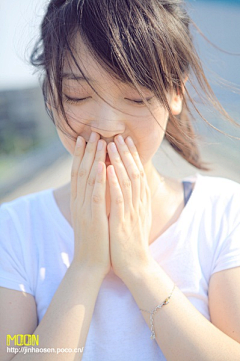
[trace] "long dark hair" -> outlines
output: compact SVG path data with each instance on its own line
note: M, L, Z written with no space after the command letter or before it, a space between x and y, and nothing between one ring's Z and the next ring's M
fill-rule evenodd
M74 41L79 34L98 62L115 77L134 86L142 96L140 85L151 90L169 112L169 117L165 137L170 144L180 155L197 168L204 170L208 170L205 163L201 160L192 124L193 115L188 104L192 104L199 114L205 119L198 111L194 102L187 90L184 82L187 77L192 86L197 90L195 83L196 81L207 98L222 115L231 120L216 98L206 78L199 58L193 44L192 36L189 29L191 20L186 11L181 0L52 0L49 4L41 26L41 36L34 48L31 55L31 64L43 70L43 79L42 86L45 104L50 100L57 110L61 112L68 125L72 130L64 110L62 89L63 75L63 65L67 55L71 57L84 78L85 76L74 55ZM179 116L174 116L171 112L167 98L169 91L176 91L183 98L183 110ZM65 132L53 117L51 111L46 107L55 125Z

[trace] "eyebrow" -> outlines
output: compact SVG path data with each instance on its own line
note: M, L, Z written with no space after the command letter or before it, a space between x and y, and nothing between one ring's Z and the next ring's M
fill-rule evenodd
M70 80L83 81L93 81L89 78L81 76L83 75L78 75L73 73L63 73L63 78L66 78Z

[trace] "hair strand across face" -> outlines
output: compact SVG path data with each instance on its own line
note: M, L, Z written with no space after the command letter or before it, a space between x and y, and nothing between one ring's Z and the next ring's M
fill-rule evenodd
M218 102L206 78L199 58L194 47L192 38L189 28L191 21L181 0L120 0L51 0L41 26L41 38L36 44L31 57L31 63L44 70L43 91L45 102L51 103L63 116L69 127L74 131L69 124L64 108L62 87L64 62L71 58L82 76L85 77L84 71L77 60L76 41L79 35L99 64L116 79L134 86L143 98L142 86L152 91L169 113L169 117L165 137L172 147L186 160L199 169L209 170L201 160L192 124L193 116L187 104L191 103L202 119L212 126L200 113L185 86L186 77L200 96L209 102L223 115L229 120L234 122ZM175 93L181 95L183 102L183 109L179 116L173 116L168 100L168 94ZM54 123L54 119L48 107L49 113ZM196 79L199 89L195 85ZM94 91L92 85L88 82ZM60 124L56 124L60 128Z

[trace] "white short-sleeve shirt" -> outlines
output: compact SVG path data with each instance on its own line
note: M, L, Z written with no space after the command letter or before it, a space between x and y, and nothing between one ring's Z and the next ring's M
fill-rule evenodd
M208 305L208 286L212 274L225 269L240 266L240 184L224 178L204 176L197 173L195 177L196 183L190 198L177 221L173 224L149 246L153 257L172 279L189 300L203 316L210 320ZM53 188L36 193L21 197L11 202L3 203L0 207L0 286L29 293L35 297L39 324L46 311L73 258L74 244L74 233L72 228L60 211L53 195ZM85 346L82 361L120 361L124 360L139 361L158 361L166 360L157 343L150 339L150 331L134 299L129 290L120 278L111 270L102 283L97 299Z

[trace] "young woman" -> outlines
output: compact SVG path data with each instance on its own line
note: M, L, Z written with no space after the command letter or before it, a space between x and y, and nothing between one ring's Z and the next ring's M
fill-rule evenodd
M179 154L199 169L206 169L200 159L191 124L191 115L188 105L192 100L184 84L196 80L210 101L224 114L224 110L216 101L205 77L189 31L190 20L180 1L150 0L51 0L41 26L41 37L32 54L32 63L43 70L43 91L47 108L64 146L73 156L71 182L58 189L51 189L19 198L0 207L0 355L1 361L16 360L76 360L93 361L152 360L236 361L240 359L240 241L240 184L226 179L197 175L188 180L178 181L158 173L151 162L153 157L165 137ZM38 341L35 346L22 335L33 335ZM16 338L15 349L8 350Z

